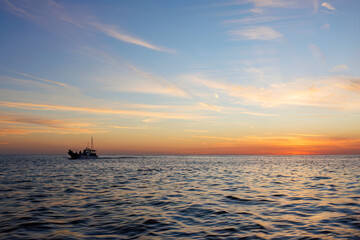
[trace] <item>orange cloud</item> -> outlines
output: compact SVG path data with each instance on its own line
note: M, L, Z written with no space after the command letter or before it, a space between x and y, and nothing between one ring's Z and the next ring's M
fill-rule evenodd
M238 85L223 81L210 80L202 76L192 75L194 76L185 76L186 79L192 83L204 86L212 90L220 91L225 95L242 99L242 103L245 104L260 105L266 107L277 107L283 105L295 105L312 106L345 110L360 109L360 97L359 93L360 87L360 79L351 77L322 77L314 79L298 79L294 81L281 84L272 84L266 88L259 88L252 86L248 86Z
M13 135L25 135L37 133L45 133L66 134L87 134L102 133L107 131L108 130L103 130L91 128L92 129L86 128L65 128L59 129L46 127L38 128L27 128L24 127L20 128L4 128L0 129L0 136Z
M148 127L144 126L111 126L111 128L122 129L137 130L141 130L148 129Z
M0 106L11 108L15 108L37 110L47 110L64 111L68 111L84 113L93 114L106 114L125 115L129 115L143 117L147 117L169 119L182 119L186 120L203 119L208 117L206 117L194 114L180 114L176 113L156 112L143 111L131 110L104 109L98 108L80 107L76 107L57 105L53 105L41 104L18 102L0 101Z
M54 133L67 134L72 133L76 134L83 133L89 133L104 132L107 130L105 128L97 126L97 124L89 123L81 121L82 122L71 122L62 120L48 119L32 116L8 114L4 113L0 118L0 124L4 125L1 126L0 135L23 135L35 133Z
M4 116L0 116L0 123L22 123L27 124L42 125L56 127L62 127L64 126L64 122L60 121L61 120L47 119L42 119L33 117L25 116L6 116L2 115Z

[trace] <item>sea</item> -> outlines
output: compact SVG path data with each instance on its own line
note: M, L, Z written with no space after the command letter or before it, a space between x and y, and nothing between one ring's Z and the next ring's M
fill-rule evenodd
M19 156L1 155L0 160L0 239L197 239L360 239L360 155L344 156L317 155L313 156L259 156L253 155L219 156L137 156L109 155L91 160L70 160L64 155Z

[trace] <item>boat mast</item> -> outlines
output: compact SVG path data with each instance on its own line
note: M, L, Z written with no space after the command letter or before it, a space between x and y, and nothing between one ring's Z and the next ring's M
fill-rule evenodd
M91 137L91 149L93 149L93 137Z

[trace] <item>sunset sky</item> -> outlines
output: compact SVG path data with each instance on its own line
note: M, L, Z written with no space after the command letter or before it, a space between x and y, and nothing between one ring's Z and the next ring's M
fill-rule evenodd
M360 1L356 0L184 0L54 1L0 0L0 154L66 154L68 149L83 150L92 135L100 155L105 154L360 154Z

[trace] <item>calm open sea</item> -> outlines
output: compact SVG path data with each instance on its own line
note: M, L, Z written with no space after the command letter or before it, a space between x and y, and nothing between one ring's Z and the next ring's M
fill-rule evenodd
M131 157L119 156L105 156L96 160L68 160L66 156L0 156L0 239L200 239L360 239L360 156L135 156Z

